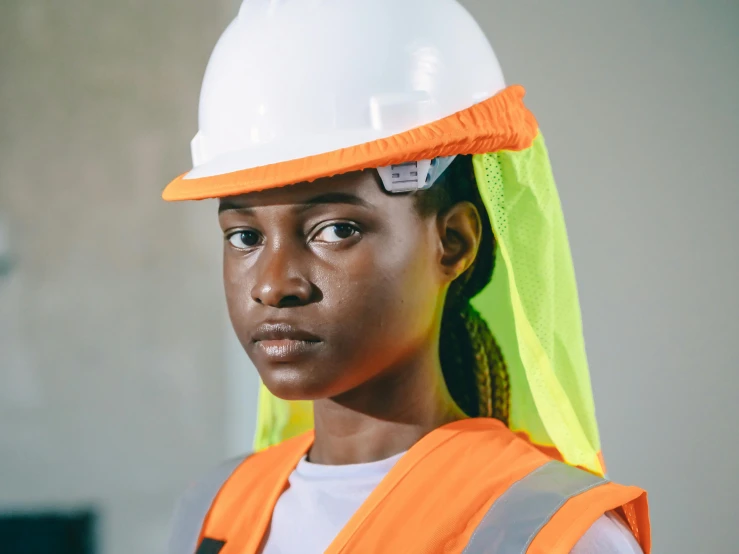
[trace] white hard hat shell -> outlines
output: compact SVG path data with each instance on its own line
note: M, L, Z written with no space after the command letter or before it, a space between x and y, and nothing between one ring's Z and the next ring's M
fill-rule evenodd
M497 58L481 29L467 11L455 0L244 0L239 13L221 37L209 61L202 88L199 113L199 130L192 143L194 169L183 178L196 179L307 157L381 139L431 123L486 100L506 87Z

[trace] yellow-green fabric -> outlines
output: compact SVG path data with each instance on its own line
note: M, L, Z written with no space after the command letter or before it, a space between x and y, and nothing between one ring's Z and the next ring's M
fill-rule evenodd
M491 283L472 302L488 323L502 350L509 371L511 386L511 429L526 435L534 444L556 448L567 463L603 474L599 456L600 446L583 337L579 302L573 265L561 206L543 137L539 134L531 147L522 151L505 151L473 156L473 164L478 187L488 212L498 247L496 265Z
M258 451L279 443L284 440L299 435L313 427L313 409L311 401L286 401L278 398L270 393L263 383L260 383L256 429L254 440L254 450Z
M472 301L475 307L487 321L502 350L509 369L511 388L511 429L526 436L533 444L557 449L565 462L588 469L602 475L604 471L599 460L600 447L584 344L576 283L563 215L543 137L539 135L530 148L520 151L503 151L473 156L473 163L478 187L488 212L498 247L496 266L491 283ZM254 449L260 450L311 428L313 424L310 402L287 402L272 396L262 384Z

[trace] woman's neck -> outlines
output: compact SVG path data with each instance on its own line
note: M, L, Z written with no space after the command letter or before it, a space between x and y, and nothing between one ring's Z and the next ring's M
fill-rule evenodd
M314 401L315 440L308 457L311 462L332 465L365 463L384 459L405 451L431 431L446 424L466 417L453 400L445 384L437 356L433 355L385 372L379 377L335 398Z

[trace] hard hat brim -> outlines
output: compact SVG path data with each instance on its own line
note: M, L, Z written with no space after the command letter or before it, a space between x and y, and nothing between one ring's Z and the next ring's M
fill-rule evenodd
M432 123L383 139L316 155L207 177L189 178L187 172L174 180L163 190L162 198L167 201L198 200L231 196L315 180L349 172L438 157L465 154L479 154L504 150L518 151L530 147L537 135L538 125L533 115L523 104L525 92L523 87L516 85L507 88L492 97L469 108Z

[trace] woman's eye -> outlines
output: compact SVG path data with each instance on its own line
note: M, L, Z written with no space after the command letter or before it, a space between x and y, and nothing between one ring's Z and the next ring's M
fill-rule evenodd
M227 238L232 246L238 249L248 249L258 245L261 237L257 232L248 230L244 231L238 231L229 235Z
M329 225L320 230L313 238L314 241L328 243L335 243L349 238L358 233L358 229L354 225L343 223L338 223Z

